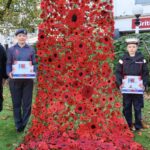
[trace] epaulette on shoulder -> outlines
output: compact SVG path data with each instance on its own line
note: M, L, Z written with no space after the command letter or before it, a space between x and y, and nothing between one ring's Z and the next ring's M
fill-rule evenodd
M143 59L143 63L146 63L146 59Z
M123 64L123 60L120 59L119 62L121 64Z

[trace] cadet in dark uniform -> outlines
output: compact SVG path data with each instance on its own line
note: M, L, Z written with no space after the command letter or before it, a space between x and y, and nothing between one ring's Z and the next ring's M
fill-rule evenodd
M127 51L121 59L120 59L116 69L116 80L117 84L121 89L122 81L123 77L129 75L132 76L141 76L143 81L143 88L144 90L147 86L148 82L148 70L147 66L146 61L141 53L137 51L139 40L134 38L130 39L128 39L126 40L127 46ZM142 121L141 114L141 110L144 105L143 94L123 94L123 113L130 128L131 129L133 125L132 114L132 105L134 106L135 122L135 124L134 125L136 130L140 130L142 128L142 124L141 119Z
M6 73L6 53L4 48L0 43L0 111L2 111L3 107L3 79L7 79L8 77Z
M28 45L26 44L27 36L27 31L24 29L18 29L15 34L18 41L18 43L10 48L8 50L7 70L7 73L10 79L9 82L10 89L12 98L13 106L14 117L16 128L18 132L22 132L26 126L27 123L29 119L31 112L32 97L33 85L33 79L13 79L12 72L12 65L13 65L15 61L31 61L33 66L35 66L35 56L34 49Z

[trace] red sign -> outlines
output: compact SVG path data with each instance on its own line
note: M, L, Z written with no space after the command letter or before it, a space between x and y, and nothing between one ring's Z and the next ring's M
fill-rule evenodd
M140 28L150 28L150 18L140 18ZM135 27L135 19L132 19L132 29L135 29L136 25Z

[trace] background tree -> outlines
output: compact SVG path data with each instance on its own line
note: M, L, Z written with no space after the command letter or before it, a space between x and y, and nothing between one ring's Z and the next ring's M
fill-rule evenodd
M40 21L39 19L40 9L37 8L39 8L39 4L40 0L5 0L0 0L0 32L2 32L5 28L6 32L11 32L9 31L21 27L26 28L30 31L33 31L35 27L39 22Z

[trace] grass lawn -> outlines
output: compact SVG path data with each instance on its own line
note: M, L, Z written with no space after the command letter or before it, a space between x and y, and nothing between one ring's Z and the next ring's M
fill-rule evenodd
M137 135L139 134L135 133L135 141L139 142L140 143L144 146L146 150L150 150L150 128L148 129L144 129L144 130L141 135ZM144 119L147 123L148 124L150 125L150 96L145 96L145 99L143 113L143 117Z
M2 112L0 112L0 150L14 150L17 145L22 141L24 136L25 136L26 132L26 129L24 133L17 133L15 128L13 116L12 105L12 101L10 95L9 89L8 86L5 86L4 89L4 104L3 108L4 107Z
M16 133L15 127L14 124L12 108L12 104L10 96L10 93L8 87L6 87L8 86L4 87L4 100L5 98L4 105L4 109L0 114L0 150L13 150L14 148L17 144L21 140L23 135L21 134Z
M11 98L10 97L10 93L7 85L6 87L5 85L4 90L4 100L5 98L4 105L4 109L0 114L0 150L14 150L17 145L22 141L24 136L26 132L25 130L25 133L17 133L15 129L13 117L12 106ZM139 135L136 132L135 135L135 141L139 142L140 143L144 146L146 150L150 150L150 129L146 129L141 133L143 134ZM143 116L147 123L150 124L150 96L147 96L145 100L145 107L143 112L144 116Z

